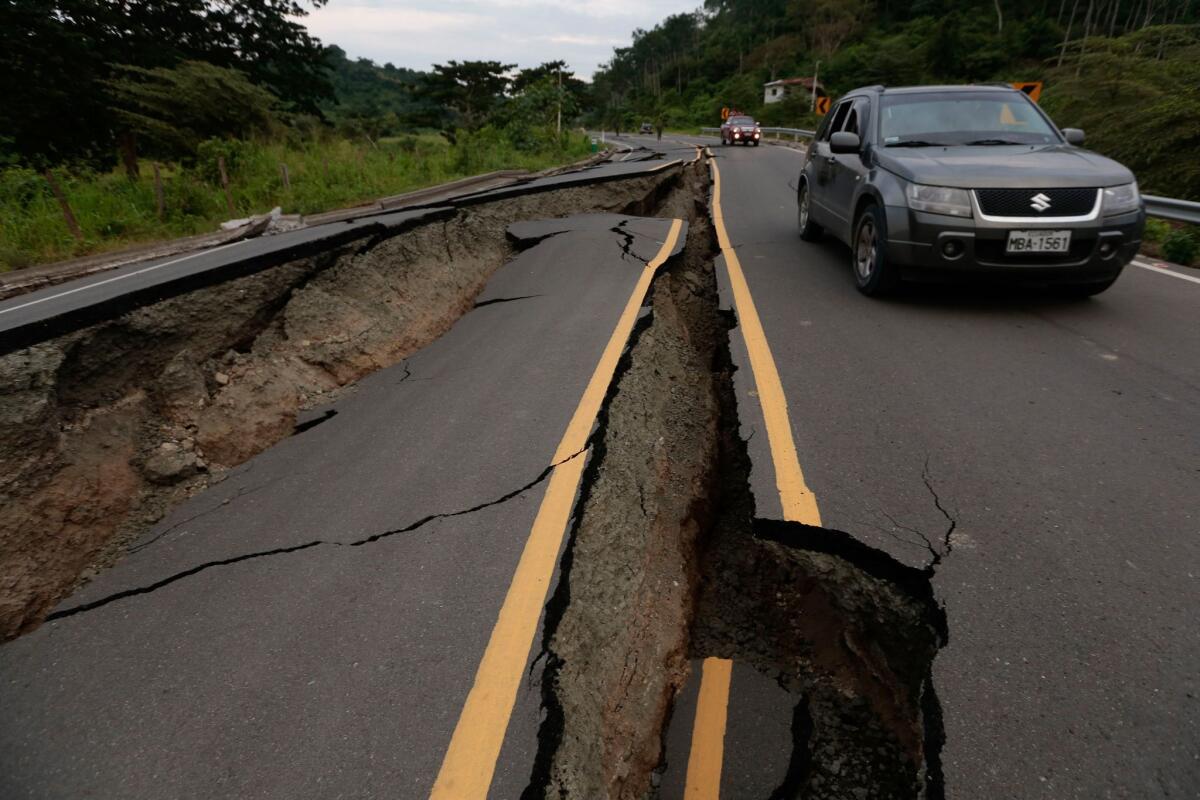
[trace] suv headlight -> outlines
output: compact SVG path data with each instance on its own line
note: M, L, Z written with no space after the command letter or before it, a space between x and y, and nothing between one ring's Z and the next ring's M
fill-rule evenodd
M1113 215L1131 212L1140 209L1140 197L1136 181L1128 184L1105 188L1103 192L1103 214L1108 215Z
M933 213L963 217L973 217L969 195L967 189L932 186L910 183L906 190L907 202L912 209Z

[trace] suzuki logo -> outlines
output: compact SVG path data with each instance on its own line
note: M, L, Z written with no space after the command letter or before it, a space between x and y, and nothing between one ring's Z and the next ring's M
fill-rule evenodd
M1039 193L1031 198L1031 207L1040 212L1043 212L1051 206L1050 198L1043 193Z

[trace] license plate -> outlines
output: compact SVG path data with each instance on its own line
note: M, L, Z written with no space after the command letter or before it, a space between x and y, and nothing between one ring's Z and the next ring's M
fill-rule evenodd
M1006 252L1010 254L1033 253L1065 253L1069 251L1071 235L1071 230L1028 230L1024 231L1009 231Z

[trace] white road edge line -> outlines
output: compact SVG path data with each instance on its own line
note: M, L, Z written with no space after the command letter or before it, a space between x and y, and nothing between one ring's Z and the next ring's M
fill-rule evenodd
M1173 277L1198 284L1200 284L1200 278L1192 276L1181 274L1172 270L1145 263L1135 260L1130 263L1146 270Z
M158 269L182 262L199 256L213 253L252 240L242 240L199 251L176 259L147 267L90 284L65 291L5 309L0 309L0 314L8 313L30 307L45 302L62 298L72 294L136 276Z

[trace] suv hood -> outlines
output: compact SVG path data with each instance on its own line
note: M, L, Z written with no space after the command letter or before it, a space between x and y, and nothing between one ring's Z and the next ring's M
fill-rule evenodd
M958 146L913 148L873 148L876 159L881 167L915 183L962 188L1041 188L1102 187L1128 183L1134 180L1132 172L1117 162L1090 151L1066 145Z

